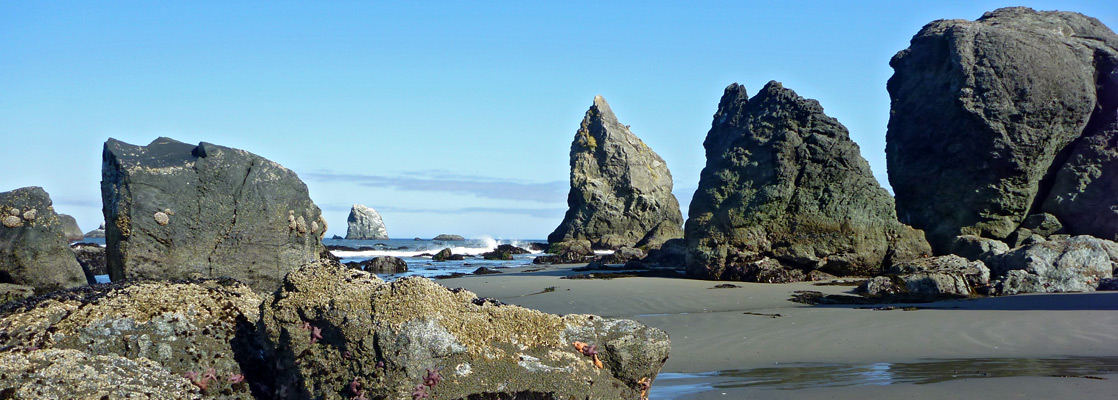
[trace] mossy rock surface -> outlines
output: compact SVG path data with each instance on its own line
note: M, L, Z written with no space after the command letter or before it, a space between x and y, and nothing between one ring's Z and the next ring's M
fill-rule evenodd
M587 315L559 316L481 299L466 290L451 290L424 278L410 277L387 283L373 275L328 263L320 263L300 268L289 275L275 297L266 301L261 325L275 347L277 396L341 399L353 396L350 386L356 379L368 398L408 398L430 371L438 370L443 381L427 390L434 398L517 398L528 394L536 398L634 398L639 394L638 381L642 378L654 379L668 354L669 342L666 333L628 320L615 320ZM575 340L598 345L604 369L595 368L592 358L577 352L572 344Z

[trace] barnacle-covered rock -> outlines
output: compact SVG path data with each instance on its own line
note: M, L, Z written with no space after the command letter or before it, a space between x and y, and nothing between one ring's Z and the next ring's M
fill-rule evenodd
M362 394L369 398L409 398L433 371L439 371L441 382L422 389L434 398L638 398L641 378L654 379L669 353L669 339L664 332L627 320L618 320L589 315L559 316L478 298L466 290L451 290L424 278L410 277L387 283L373 275L329 262L319 262L296 269L286 277L283 285L263 309L261 327L275 347L276 370L272 371L276 398L294 398L299 391L312 398L338 399L356 395L348 388L355 379L361 382ZM575 350L571 345L575 340L597 345L604 368L596 368L592 359Z
M87 283L81 268L68 247L68 243L61 220L53 210L52 202L48 194L41 187L28 187L0 193L0 210L7 210L7 215L3 217L3 225L0 229L0 283L11 283L30 286L40 293L84 285Z
M244 398L249 396L249 385L229 383L227 377L239 374L248 376L250 382L257 381L262 362L260 343L255 336L261 298L240 282L207 280L186 283L155 282L138 284L112 284L91 286L6 305L0 318L0 349L71 349L86 353L86 358L101 356L119 356L145 366L153 362L175 375L182 376L190 372L201 374L211 369L216 377L205 382L207 398ZM121 364L120 360L106 359L102 363Z
M4 398L30 399L202 399L199 389L182 376L171 372L157 363L143 358L132 359L115 355L95 355L72 349L42 349L13 351L0 354L0 390Z

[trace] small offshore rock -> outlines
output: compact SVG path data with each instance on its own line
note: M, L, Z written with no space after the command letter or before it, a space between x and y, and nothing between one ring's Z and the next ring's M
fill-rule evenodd
M71 242L81 241L85 237L79 227L75 218L66 214L57 214L63 229L63 233L68 241Z
M408 272L408 267L406 261L400 258L391 256L380 256L358 262L348 262L344 265L375 274L394 274Z
M464 241L465 239L463 236L450 234L439 234L431 240L436 241Z

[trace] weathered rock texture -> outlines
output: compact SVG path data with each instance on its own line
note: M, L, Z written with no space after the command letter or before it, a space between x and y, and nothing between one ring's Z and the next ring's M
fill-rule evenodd
M85 233L84 238L105 238L105 226L103 222L98 228Z
M185 283L156 282L152 283L98 285L31 300L27 303L6 306L0 321L0 348L20 350L0 357L0 370L9 371L6 379L0 376L0 389L37 390L21 381L31 376L43 377L42 393L54 393L71 385L82 393L103 393L116 398L149 394L149 398L180 398L180 395L163 396L159 393L205 394L207 398L249 398L249 383L262 379L261 341L254 338L262 299L249 288L239 282L210 280ZM206 387L205 391L182 377L192 372L198 375L193 379ZM229 378L238 375L250 377L244 382L230 382Z
M346 237L349 240L383 240L389 238L383 221L380 215L373 209L360 204L354 204L347 219L348 227Z
M350 267L376 274L395 274L409 271L406 261L400 258L391 256L379 256L358 262L348 262L344 264Z
M1018 248L1002 255L990 267L1000 279L994 284L997 291L1002 294L1061 292L1083 292L1094 291L1104 279L1111 278L1118 267L1118 243L1085 235L1063 239L1050 240Z
M71 250L80 264L87 281L90 285L96 283L95 276L100 275L107 275L108 271L105 262L105 249L99 245L90 243L76 243L71 246Z
M8 192L0 193L0 259L0 283L11 283L30 286L40 293L84 285L86 280L80 266L69 248L60 218L54 211L49 195L40 187L27 187Z
M935 297L942 296L968 296L978 294L987 294L990 281L990 271L982 261L971 261L955 255L923 258L896 264L887 271L889 275L872 278L861 285L857 291L870 296L901 295L911 295Z
M892 197L878 184L845 127L827 115L817 101L803 98L776 82L770 82L750 100L743 86L734 83L726 89L705 142L707 161L690 207L686 230L688 271L691 276L710 279L749 279L753 271L773 270L772 262L750 266L768 257L789 269L801 270L799 276L816 269L839 275L870 274L882 271L882 267L928 254L930 250L921 232L897 222Z
M262 324L277 351L280 370L273 388L287 388L288 397L336 399L355 397L351 384L356 381L361 394L368 398L409 399L430 371L438 371L442 381L423 391L436 399L593 398L609 399L638 398L640 379L654 379L669 352L668 335L630 320L617 320L588 315L558 316L484 300L467 291L448 289L423 278L413 277L386 283L368 273L324 263L294 270L264 310ZM604 368L595 368L592 358L575 351L574 340L596 345Z
M73 349L43 349L0 353L0 388L6 399L103 399L107 400L130 399L203 399L196 387L187 379L180 375L172 373L153 361L141 358L131 359L115 355L94 355Z
M942 20L927 24L890 63L895 71L887 86L893 102L886 147L889 175L901 221L925 230L937 252L946 252L954 237L967 234L1005 240L1028 215L1046 211L1057 216L1071 234L1088 234L1114 240L1118 235L1118 128L1118 36L1094 18L1068 12L1037 12L1027 8L1003 8L984 15L978 21Z
M237 279L260 291L273 291L287 272L325 254L321 239L327 227L318 207L310 200L306 185L291 171L273 162L248 152L203 142L196 146L160 137L147 146L134 146L111 138L105 143L102 170L102 191L104 212L107 223L107 265L113 282L129 279L180 279L198 277L229 277Z
M665 240L682 237L683 220L678 202L672 193L673 182L671 174L663 160L617 119L603 97L596 96L573 140L570 153L571 173L570 177L571 189L568 196L568 210L561 224L547 237L550 244L579 239L589 240L594 247L614 249L624 246L659 247Z
M75 218L66 214L58 214L59 219L63 229L63 233L68 241L73 242L82 240L84 236L79 227Z

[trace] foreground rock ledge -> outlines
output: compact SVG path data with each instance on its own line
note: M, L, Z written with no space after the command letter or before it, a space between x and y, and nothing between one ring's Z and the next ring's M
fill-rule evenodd
M423 278L413 277L387 283L372 275L325 262L298 268L289 275L273 299L266 300L262 320L267 337L275 346L280 380L276 382L277 394L301 392L312 398L349 398L355 385L368 398L411 398L418 387L436 399L483 398L543 399L564 398L639 399L641 379L653 380L669 355L669 339L665 333L630 320L606 319L591 315L560 316L477 298L471 291L449 289ZM596 345L604 368L595 368L592 358L575 351L574 340ZM442 382L430 387L423 387L424 377L437 370Z
M262 297L233 279L93 285L9 304L0 309L0 394L15 393L17 398L66 398L68 392L82 398L345 399L410 399L418 387L432 399L639 399L642 379L655 380L671 347L666 333L630 320L606 319L591 315L558 316L478 298L471 292L447 289L424 278L407 278L389 284L370 274L323 261L292 270L276 293ZM571 345L577 340L597 347L602 368ZM423 386L424 378L440 377L433 386Z

